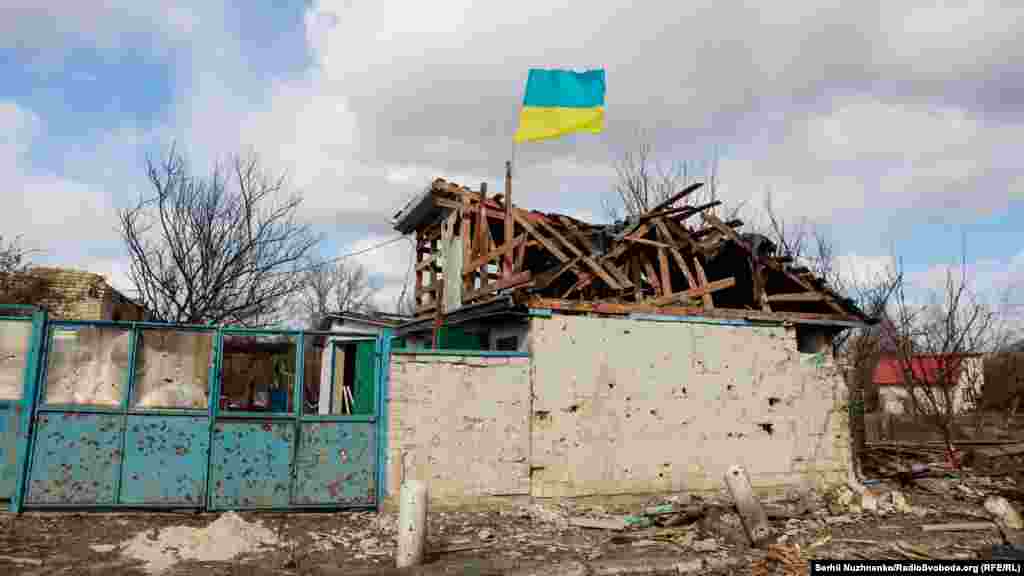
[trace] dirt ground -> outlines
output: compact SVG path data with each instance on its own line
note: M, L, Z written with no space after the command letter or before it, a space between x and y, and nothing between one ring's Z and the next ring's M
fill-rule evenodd
M431 511L428 530L429 568L432 573L497 574L525 566L549 566L559 563L658 556L704 559L732 574L764 573L765 550L747 548L741 539L739 517L728 511L687 524L677 517L675 526L630 527L620 531L569 526L570 517L622 518L613 514L637 514L641 511L569 504L537 503L484 511ZM987 495L1016 487L1010 479L974 478L925 478L908 487L881 484L870 487L879 500L878 511L850 510L850 504L813 495L767 504L779 543L798 559L976 558L1002 541L999 531L924 532L921 525L989 520L982 503ZM220 516L215 514L54 512L0 515L0 573L28 575L57 574L149 574L146 563L124 555L127 542L140 533L155 541L164 529L176 526L207 527ZM277 575L374 573L394 566L395 519L394 513L351 512L331 514L293 513L240 513L245 522L262 524L277 536L274 544L227 561L177 560L162 575ZM685 501L691 506L723 504L721 499L680 497L653 499L649 505ZM670 516L653 517L662 524L673 524Z

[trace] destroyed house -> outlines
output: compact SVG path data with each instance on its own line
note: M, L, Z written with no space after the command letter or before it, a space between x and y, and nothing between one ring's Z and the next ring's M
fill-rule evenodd
M595 225L560 214L548 214L506 205L502 193L488 198L485 185L476 191L439 178L395 216L394 225L400 233L416 233L415 284L416 320L398 330L410 346L432 345L439 328L441 344L447 341L478 350L523 350L528 310L615 315L647 314L786 321L797 325L802 350L814 347L813 340L829 340L836 331L867 322L868 318L849 300L836 293L805 267L797 266L765 236L740 232L740 220L723 221L713 213L720 202L692 205L686 199L702 185L696 182L640 216L610 225Z
M566 497L718 490L730 465L744 465L757 491L846 482L852 470L847 388L829 345L836 332L871 321L807 270L796 266L764 237L740 232L740 221L723 221L711 212L719 203L687 204L698 183L629 221L598 226L563 215L524 210L507 202L505 198L438 179L397 214L393 225L404 234L415 234L416 317L397 328L388 377L386 493L397 495L399 477L428 481L432 501L464 502L503 496Z

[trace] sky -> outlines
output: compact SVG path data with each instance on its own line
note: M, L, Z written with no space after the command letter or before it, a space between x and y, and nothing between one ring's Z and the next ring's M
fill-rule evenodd
M721 196L759 207L770 190L774 208L787 219L807 218L831 235L843 274L862 277L898 257L912 280L932 286L964 255L971 280L985 294L1010 294L1010 303L1024 309L1024 175L1020 163L1024 124L1024 5L1017 2L742 2L726 0L650 4L582 1L440 2L331 0L292 2L6 0L0 8L0 173L4 186L0 231L39 251L36 263L76 267L104 274L120 289L130 290L126 253L116 230L117 212L149 193L144 163L176 144L198 171L237 152L254 151L304 197L301 215L325 236L320 254L334 258L395 237L389 219L436 176L501 192L505 160L515 159L514 197L520 206L600 220L603 202L613 198L614 163L627 151L649 142L660 161L705 162L716 153ZM607 70L606 132L513 147L512 140L528 69L534 67ZM398 242L353 258L368 267L382 307L392 306L410 269L411 243Z

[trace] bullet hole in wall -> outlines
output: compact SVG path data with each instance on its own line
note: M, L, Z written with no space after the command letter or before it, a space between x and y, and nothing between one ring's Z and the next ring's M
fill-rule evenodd
M629 329L625 329L624 331L623 329L623 334L627 335L632 333L631 332Z
M579 404L572 404L567 408L567 412L572 413L576 413L579 409Z
M656 409L651 409L650 412L651 415L657 417L658 415L658 413Z
M535 418L539 421L545 421L550 419L550 411L534 411Z
M773 433L773 429L774 427L772 423L759 423L758 426L764 431L770 435L774 434Z
M617 384L613 381L609 381L608 384L608 388L610 389L614 389L616 385Z
M726 386L727 391L732 391L734 390L734 386L730 384Z
M774 406L782 401L781 400L781 399L777 397L769 397L768 400L769 406Z

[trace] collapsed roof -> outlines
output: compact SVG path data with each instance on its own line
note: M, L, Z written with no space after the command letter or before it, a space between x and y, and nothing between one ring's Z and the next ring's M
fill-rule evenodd
M720 202L697 205L687 204L685 199L702 185L694 183L640 216L610 225L595 225L564 215L530 211L505 204L502 193L488 198L485 184L477 191L439 178L395 216L394 228L405 234L416 232L416 319L442 318L466 305L483 303L510 294L516 303L531 308L609 314L647 313L780 320L841 326L872 322L853 302L839 295L806 268L792 265L790 257L775 254L776 246L764 235L739 233L740 220L723 221L711 212ZM700 215L703 226L691 226L687 221Z

